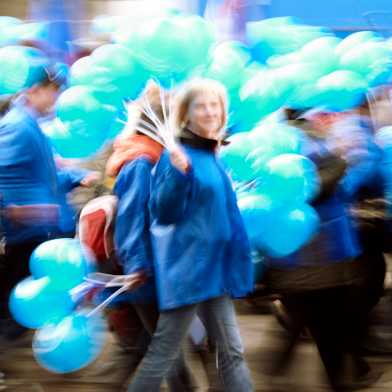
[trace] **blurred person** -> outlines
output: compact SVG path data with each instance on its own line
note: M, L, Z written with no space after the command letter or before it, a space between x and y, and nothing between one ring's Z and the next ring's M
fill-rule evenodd
M37 69L34 84L21 93L11 104L10 109L0 121L0 194L2 199L1 216L5 240L3 271L0 284L0 301L2 322L0 333L8 340L16 338L26 330L13 322L8 310L8 299L11 291L18 282L29 275L29 258L34 249L44 241L63 236L62 227L62 198L65 203L65 195L60 188L65 184L60 173L57 169L49 141L40 128L38 122L39 116L45 116L52 108L65 81L63 75L56 66L44 64ZM89 186L90 180L83 174L73 179L73 185L84 183Z
M174 111L174 120L180 145L163 153L153 174L150 203L154 269L160 313L157 328L145 356L129 386L128 392L159 391L161 383L175 362L192 321L197 312L201 316L209 337L216 344L218 370L225 391L253 391L250 374L243 356L243 348L236 319L232 298L246 296L253 288L253 275L249 245L232 186L216 155L226 125L227 111L226 91L220 83L206 79L190 81L177 96Z
M282 295L281 301L292 321L291 335L282 352L275 360L271 371L273 375L281 375L289 363L289 358L298 337L304 327L308 328L316 344L331 386L334 391L342 391L360 388L375 382L380 375L372 371L359 352L359 324L368 310L368 293L364 290L366 279L366 269L359 257L361 250L358 234L348 210L349 205L348 201L359 188L363 184L371 177L373 168L372 156L364 155L358 160L350 158L360 156L359 150L363 147L353 135L341 133L346 114L332 112L324 108L317 108L303 113L294 113L295 117L294 125L299 125L307 134L303 153L316 163L320 179L320 193L309 203L316 209L321 221L319 231L312 240L298 251L283 259L270 259L267 280L272 290ZM351 364L350 375L346 371L347 358Z
M107 163L106 172L108 176L115 179L113 193L118 197L118 202L114 228L115 257L123 274L129 274L138 273L141 280L141 287L123 296L118 304L107 312L114 332L122 347L128 355L129 373L135 369L141 360L152 335L155 331L159 315L154 278L154 269L152 265L152 252L149 228L150 222L148 204L150 198L151 180L151 172L158 161L163 150L163 142L158 134L151 131L155 126L153 121L145 113L141 112L139 118L129 132L128 128L115 140L113 147L113 152ZM193 390L193 384L191 372L187 367L181 351L170 372L165 376L170 390L180 392ZM160 87L151 83L144 95L155 114L163 122L164 117L160 93Z

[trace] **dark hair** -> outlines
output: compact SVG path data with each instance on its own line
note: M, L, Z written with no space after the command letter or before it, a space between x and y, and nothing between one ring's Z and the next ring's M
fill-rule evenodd
M8 96L5 98L0 98L0 118L4 116L9 110L11 106L11 104L14 98L14 96Z

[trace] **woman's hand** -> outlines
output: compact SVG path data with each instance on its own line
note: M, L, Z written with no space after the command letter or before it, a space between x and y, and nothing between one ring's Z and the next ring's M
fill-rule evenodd
M173 166L177 168L180 172L186 174L189 169L190 165L190 164L189 160L187 156L180 148L176 147L176 148L170 151L170 160Z

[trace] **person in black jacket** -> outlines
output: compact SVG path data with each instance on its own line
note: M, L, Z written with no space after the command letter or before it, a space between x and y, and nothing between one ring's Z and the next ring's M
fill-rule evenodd
M362 305L368 294L363 291L366 279L366 269L362 261L358 258L361 252L358 235L349 213L344 187L352 188L347 182L355 183L358 179L357 166L347 158L347 152L353 150L352 140L343 138L331 144L332 128L343 115L315 110L307 113L295 113L295 125L300 125L307 135L307 149L305 154L317 165L320 181L320 192L310 203L318 213L321 221L319 233L307 244L298 251L288 257L293 268L285 268L279 259L271 259L266 281L271 290L281 295L281 301L291 320L291 334L281 353L275 360L271 370L272 374L280 375L289 362L289 356L302 330L306 327L314 339L327 373L330 384L334 391L343 391L371 384L377 379L378 375L372 372L359 353L359 343L358 324L367 310ZM352 374L348 375L345 371L346 358L350 358Z

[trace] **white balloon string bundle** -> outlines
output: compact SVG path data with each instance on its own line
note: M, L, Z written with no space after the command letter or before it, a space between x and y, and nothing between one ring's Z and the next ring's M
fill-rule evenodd
M140 122L136 129L147 134L146 131L155 132L163 142L164 146L170 151L176 148L176 144L173 129L173 122L171 108L172 108L171 99L172 94L169 94L169 102L166 106L166 99L164 91L161 87L159 87L160 103L162 108L163 116L163 121L161 121L153 109L147 97L145 95L142 99L142 112L150 119L153 124L153 126L144 121L140 121Z
M119 288L106 299L101 303L89 312L87 316L90 317L94 315L102 310L106 307L116 298L123 293L132 289L140 280L140 274L122 275L115 275L96 272L97 273L92 273L85 277L85 282L78 286L73 289L71 293L72 296L77 294L89 292L93 288L97 287L103 289L118 287Z

